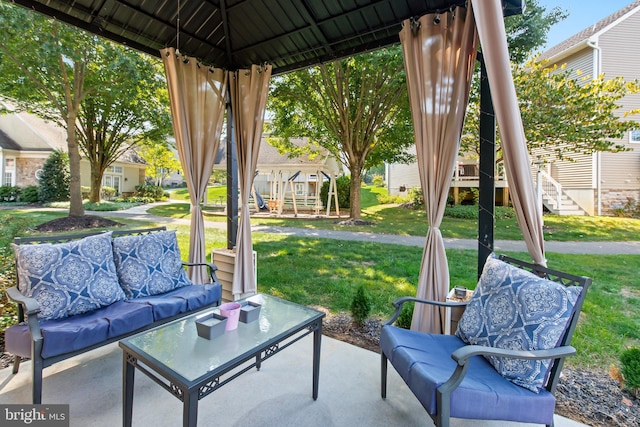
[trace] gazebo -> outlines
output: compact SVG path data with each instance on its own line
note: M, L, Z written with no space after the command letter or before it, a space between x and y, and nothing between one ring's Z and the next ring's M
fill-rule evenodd
M140 0L69 1L14 0L18 4L163 59L168 82L176 139L192 202L190 262L196 262L205 258L202 212L198 202L203 196L221 134L223 112L227 109L228 247L236 249L238 258L233 285L242 293L255 290L255 277L250 263L252 247L249 216L244 214L238 223L238 186L244 205L249 198L259 150L268 82L272 76L402 42L415 131L417 152L429 225L418 288L419 296L444 301L449 277L443 241L439 227L455 162L476 56L482 64L482 96L480 184L479 270L493 247L493 227L495 144L495 116L500 124L511 195L524 239L534 263L545 265L541 217L536 205L524 135L510 70L503 17L523 12L523 0L263 0L179 0L159 3ZM414 312L414 328L440 332L444 323L439 311ZM203 272L191 271L196 280ZM483 53L477 53L480 42Z

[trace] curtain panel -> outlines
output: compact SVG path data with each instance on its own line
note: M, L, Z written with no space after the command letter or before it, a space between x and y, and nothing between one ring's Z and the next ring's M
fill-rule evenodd
M511 70L501 0L471 0L484 57L501 139L507 179L516 216L529 253L534 263L545 267L543 224L537 201L524 131Z
M418 284L417 297L444 302L449 288L449 273L443 239L439 229L444 213L448 193L456 162L474 67L478 41L473 15L469 9L459 7L445 13L425 15L418 20L406 20L400 35L402 46L415 135L418 167L429 226L426 238ZM412 329L441 334L444 330L444 313L441 309L426 305L415 305L412 323Z
M204 239L204 222L200 203L204 198L208 182L211 175L222 131L227 87L227 72L221 69L211 68L199 64L197 59L180 55L173 47L160 50L164 65L168 88L176 146L187 185L191 203L190 243L188 261L192 263L202 263L206 261L206 251ZM196 283L204 283L209 281L209 277L204 267L190 267L189 272L190 279Z
M272 69L270 65L261 66L253 65L250 70L238 70L230 74L229 81L237 150L241 212L237 235L236 257L233 280L232 291L234 295L255 292L257 287L253 267L253 251L249 207L248 202L257 166L269 85Z

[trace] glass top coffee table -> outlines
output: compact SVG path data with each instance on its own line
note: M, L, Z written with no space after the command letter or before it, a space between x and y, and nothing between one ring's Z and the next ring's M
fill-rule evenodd
M211 340L198 336L195 319L209 312L219 313L219 309L214 307L141 333L120 341L119 345L123 350L123 426L132 426L134 378L136 368L183 402L183 426L197 426L198 401L253 367L260 369L261 362L313 332L313 365L312 398L317 400L318 390L320 348L324 313L268 295L259 294L237 302L251 301L261 305L258 319L250 323L240 322L236 330L228 331Z

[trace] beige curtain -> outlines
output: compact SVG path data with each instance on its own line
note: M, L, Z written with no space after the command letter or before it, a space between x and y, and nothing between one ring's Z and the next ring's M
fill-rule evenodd
M164 64L168 87L176 145L187 185L191 203L191 216L189 262L201 263L206 261L206 251L204 239L204 223L200 203L203 199L212 170L221 135L224 114L227 85L227 72L221 69L209 68L198 63L197 59L181 56L172 47L160 51ZM210 280L204 267L190 268L189 274L192 281L196 283L204 283Z
M262 135L265 110L269 83L272 69L271 65L261 66L254 65L250 70L238 70L230 75L230 90L235 131L237 152L240 194L241 200L241 214L237 237L236 254L232 290L234 295L256 292L256 280L253 268L253 251L248 199L251 191L256 169Z
M449 273L443 239L439 227L443 216L449 189L455 166L474 67L478 40L472 13L463 7L446 13L425 15L417 21L406 21L400 34L415 133L417 158L421 183L429 226L426 239L418 285L417 297L444 302L449 288ZM441 334L444 330L444 316L442 310L426 305L416 305L412 321L412 329Z
M537 202L522 121L511 71L501 0L471 0L486 66L493 101L502 141L502 147L506 173L510 192L519 225L522 231L529 254L536 264L545 266L543 228L543 224Z

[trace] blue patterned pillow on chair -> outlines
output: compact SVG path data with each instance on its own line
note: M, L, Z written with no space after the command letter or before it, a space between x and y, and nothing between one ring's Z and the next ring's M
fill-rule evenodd
M473 296L459 322L456 335L469 344L516 350L538 350L555 348L559 343L574 311L574 307L582 288L573 286L569 287L540 277L504 262L492 255L488 258ZM529 360L487 356L489 361L499 373L514 383L537 393L544 385L551 360Z
M14 245L20 290L24 295L35 298L40 306L39 318L52 320L91 311L124 299L125 295L119 285L114 263L111 242L111 233L104 233L99 235L86 237L82 239L58 244Z
M114 258L119 281L128 299L154 295L165 293L174 289L192 284L183 268L175 230L150 233L144 235L115 237L113 241Z

